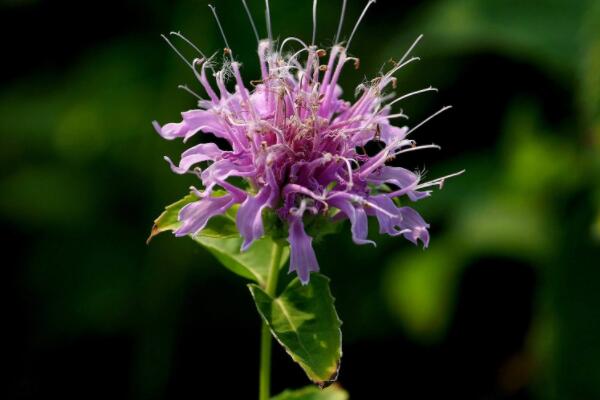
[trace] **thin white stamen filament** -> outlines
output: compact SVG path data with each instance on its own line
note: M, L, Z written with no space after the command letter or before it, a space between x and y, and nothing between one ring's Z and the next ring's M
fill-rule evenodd
M228 43L227 39L221 24L217 14L216 9L213 5L210 4L208 5L212 12L214 16L220 32L224 41L225 45L232 60L233 60L233 53L231 48Z
M438 145L432 144L430 145L426 145L411 147L400 150L394 153L394 156L405 153L419 150L428 149L436 149L440 150L442 148Z
M280 54L283 53L283 49L285 45L289 42L294 41L299 43L304 49L309 50L309 46L303 41L300 39L296 37L289 37L282 41L279 51Z
M398 63L399 64L401 64L411 52L418 43L423 37L422 33L421 35L418 36L418 37L409 48L405 53L401 59Z
M366 200L364 201L364 205L365 205L376 210L385 215L391 218L393 218L397 217L396 215L392 214L388 211L373 203Z
M358 203L364 206L365 205L378 211L391 218L397 217L386 210L371 202L359 196L346 193L347 192L337 192L330 195L326 191L322 197L324 201L333 199L337 197L350 198L351 201Z
M385 106L385 107L376 110L363 126L359 129L362 130L360 131L368 129L368 127L376 118L380 116L383 111L389 108L389 106ZM402 108L399 113L387 115L385 115L382 117L386 119L403 118L407 120L408 120L409 116L403 113L403 112Z
M284 72L290 75L292 70L301 70L305 67L302 67L299 63L295 62L296 65L287 65L279 67L272 67L270 70L271 72L282 73Z
M363 10L363 11L360 16L355 25L349 38L346 46L346 50L348 50L350 46L352 40L357 30L369 7L377 1L375 0L369 0L369 1Z
M176 36L183 40L184 41L194 49L204 58L206 58L205 54L195 45L188 39L179 32L175 32L174 31L170 32L170 35Z
M312 38L311 45L315 44L316 37L317 23L317 6L318 0L314 0L313 3L312 15L313 21L313 25Z
M306 48L303 48L292 55L288 60L289 63L293 63L297 64L297 67L289 66L287 67L293 68L297 68L304 69L304 67L300 65L298 60L297 59L298 56L304 52L310 52L310 49Z
M265 12L266 17L266 21L268 36L269 41L270 45L272 45L273 39L272 35L271 22L271 17L270 13L269 0L265 0L266 9Z
M161 36L173 50L190 68L194 69L191 63L187 60L185 56L182 55L182 54L171 42L164 34L161 34Z
M431 181L423 183L417 186L416 189L421 189L427 187L434 186L438 186L441 188L446 179L447 179L458 176L464 173L467 170L461 170L461 171L451 174L445 176L440 178L437 178Z
M347 190L351 190L354 185L353 180L353 173L351 164L349 159L345 157L342 158L342 159L345 163L347 168L348 176L347 186Z
M287 184L282 191L285 196L286 188L290 188L290 191L303 194L321 203L326 207L330 206L326 203L327 198L322 194L320 195L316 193L305 187L300 186L296 184Z
M302 199L300 205L301 206L297 208L295 207L290 208L290 213L296 216L301 217L302 217L307 207L306 205L307 203L307 199Z
M398 62L395 67L388 71L382 79L379 85L379 90L380 90L389 84L391 81L390 77L399 70L411 63L416 61L420 61L420 57L413 57L408 60L403 62Z
M434 91L436 92L439 90L435 88L431 87L408 93L398 98L397 98L385 106L389 107L397 103L402 100L412 96L415 95L426 92L430 91Z
M339 22L337 31L334 42L334 45L337 44L341 33L341 31L343 24L345 13L346 8L347 0L343 0L342 8Z
M447 110L453 107L451 106L446 106L444 107L433 114L414 127L410 129L407 133L407 135L413 132L417 129L422 126L429 121L438 115Z
M186 85L182 84L183 85L178 85L178 88L183 90L189 93L194 96L200 100L204 100L202 97L193 91Z
M257 42L260 42L260 38L255 24L251 13L247 5L245 0L242 0L242 2L248 17L254 33L256 38Z
M385 120L386 119L403 118L408 120L409 118L408 116L401 111L401 112L396 114L392 114L384 116Z

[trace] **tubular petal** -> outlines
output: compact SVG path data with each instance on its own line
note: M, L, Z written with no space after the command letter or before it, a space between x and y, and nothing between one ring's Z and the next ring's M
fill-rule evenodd
M291 219L289 226L289 235L288 240L290 244L290 267L289 272L296 272L302 284L308 284L310 277L310 272L316 272L320 269L312 245L312 238L306 234L301 217Z

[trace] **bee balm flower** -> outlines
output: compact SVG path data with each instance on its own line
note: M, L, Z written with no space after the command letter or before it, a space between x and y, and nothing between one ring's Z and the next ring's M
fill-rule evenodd
M178 236L195 235L203 229L211 218L238 204L237 227L243 239L242 251L248 249L254 241L266 234L262 216L266 209L273 211L287 229L291 253L290 271L295 271L303 283L308 283L311 272L319 269L306 223L317 218L350 221L353 241L358 244L375 243L368 239L368 216L376 217L381 233L404 237L417 245L419 240L427 248L429 241L428 225L413 208L398 205L398 199L404 197L414 202L430 195L429 187L442 185L446 177L423 183L419 174L398 166L389 165L390 160L400 160L403 153L419 149L439 147L435 145L417 146L409 135L429 119L414 127L396 126L392 123L406 115L390 111L393 105L409 96L436 89L428 88L393 99L390 89L396 86L394 74L417 58L407 58L414 45L390 70L357 88L357 98L353 103L344 99L338 81L343 70L349 62L358 68L359 60L348 55L348 46L371 1L365 8L346 44L336 44L327 52L314 45L315 29L311 46L292 36L278 43L272 39L268 23L269 38L258 42L258 57L261 73L260 79L247 86L241 75L241 67L227 44L225 51L226 62L216 71L213 58L203 55L188 63L208 97L198 101L198 108L183 112L181 122L154 126L160 135L169 140L180 138L185 141L200 133L221 139L227 146L219 146L212 142L195 145L186 150L177 164L165 157L176 174L194 173L202 182L202 189L191 188L199 200L185 206L179 213L180 227L174 232ZM370 142L379 142L381 150L372 155L363 149ZM216 187L225 190L225 195L214 196ZM227 87L228 80L233 80L234 87Z

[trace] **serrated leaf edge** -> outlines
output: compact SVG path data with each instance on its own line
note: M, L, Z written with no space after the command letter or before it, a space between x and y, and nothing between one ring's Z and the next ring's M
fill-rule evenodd
M272 335L294 361L304 370L311 381L323 389L335 383L339 375L339 371L341 366L341 360L343 355L342 346L341 347L343 337L341 327L343 323L334 307L335 314L337 321L341 326L336 330L338 330L340 338L339 357L337 361L335 371L328 379L325 380L313 379L318 376L312 368L305 368L300 361L277 336L271 324L257 305L257 310L263 321L267 324ZM265 292L259 285L253 284L248 284L250 292L255 304L257 303L253 288L257 288L264 294L274 301L277 300ZM328 293L333 305L335 305L335 298L332 294L328 285ZM290 286L299 279L297 277L288 284L286 288ZM318 274L322 277L326 279L329 284L330 280L326 275ZM310 370L310 373L306 370Z

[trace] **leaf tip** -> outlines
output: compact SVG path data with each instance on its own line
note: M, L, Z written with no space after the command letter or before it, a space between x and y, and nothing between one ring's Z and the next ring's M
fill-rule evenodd
M151 240L154 238L152 237L154 237L162 232L157 225L158 224L154 224L152 228L149 236L146 241L146 244L149 245Z
M327 380L315 382L317 386L321 389L324 389L336 383L338 378L341 363L339 359L336 363L336 367L335 370Z

